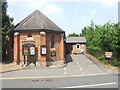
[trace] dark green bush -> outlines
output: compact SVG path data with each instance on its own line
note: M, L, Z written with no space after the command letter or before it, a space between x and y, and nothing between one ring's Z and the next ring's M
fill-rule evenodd
M113 54L113 58L111 59L107 58L109 59L105 59L104 53L106 52L99 50L98 50L94 48L95 49L89 48L87 49L87 53L88 53L92 55L98 59L101 60L103 60L105 64L111 64L111 65L120 67L120 62L118 57L116 57L116 53L114 51Z
M111 64L114 66L120 66L120 63L117 58L113 58L111 61Z

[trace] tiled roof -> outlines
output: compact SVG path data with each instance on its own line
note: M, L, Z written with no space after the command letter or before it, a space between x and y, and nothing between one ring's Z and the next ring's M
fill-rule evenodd
M20 31L20 30L24 31L22 30L49 30L58 31L65 32L54 23L44 15L38 10L35 11L24 19L19 23L15 26L14 30Z
M66 43L86 43L86 38L84 37L67 37L66 39Z

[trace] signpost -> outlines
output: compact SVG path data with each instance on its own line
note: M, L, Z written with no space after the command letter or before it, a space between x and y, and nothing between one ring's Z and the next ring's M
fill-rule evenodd
M112 56L112 52L105 52L105 56L106 58L110 58L111 60Z
M107 60L107 62L110 62L111 65L112 54L113 56L112 52L105 52L105 57ZM108 61L109 60L111 61Z

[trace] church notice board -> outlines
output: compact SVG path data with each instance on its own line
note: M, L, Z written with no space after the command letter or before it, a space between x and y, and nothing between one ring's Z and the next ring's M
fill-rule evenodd
M105 52L105 57L108 58L112 58L112 54L113 56L112 52Z
M46 55L47 53L47 49L45 45L41 46L41 53L42 55Z
M35 55L35 47L30 47L30 55Z

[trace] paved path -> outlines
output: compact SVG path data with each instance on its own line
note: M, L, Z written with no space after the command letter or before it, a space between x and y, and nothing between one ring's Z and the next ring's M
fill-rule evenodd
M117 88L118 86L118 76L116 73L112 74L108 73L105 69L98 64L90 60L87 56L81 54L79 55L67 55L67 66L60 68L43 68L25 69L16 71L8 72L2 74L2 78L0 78L0 82L2 79L2 86L5 88L27 88L25 87L30 88L54 88L58 87L63 88L69 88L86 87L97 87L95 88L102 87Z
M80 72L80 74L86 74L99 73L105 73L106 71L103 67L98 64L97 64L90 60L87 56L81 54L79 55L68 55L69 58L72 58L73 62L72 63L68 63L68 66L67 67L69 71L68 71L69 73L71 69L72 71L72 69L76 71L77 73Z
M102 67L90 60L87 56L81 54L79 55L67 55L66 60L67 58L67 65L65 67L59 68L42 68L26 69L20 70L9 72L3 73L2 75L3 79L5 77L27 77L42 76L59 76L63 75L61 76L68 75L81 75L92 74L96 74L107 73L107 71Z
M39 76L53 76L68 75L78 75L91 74L102 73L106 73L106 71L102 68L100 67L96 64L91 61L87 56L83 55L67 55L67 61L68 63L66 67L60 68L49 68L51 69L45 68L44 69L42 68L26 69L15 71L4 73L2 74L4 78L5 77L24 77Z
M19 65L15 65L14 63L4 64L0 63L0 73L3 73L11 71L19 70L25 68Z

